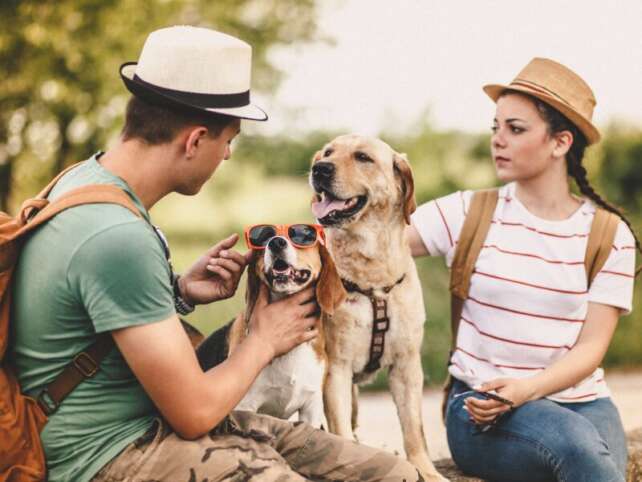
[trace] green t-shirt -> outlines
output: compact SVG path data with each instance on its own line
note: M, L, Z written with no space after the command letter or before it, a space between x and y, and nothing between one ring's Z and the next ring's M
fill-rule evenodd
M149 216L139 200L126 183L103 168L94 156L64 176L51 193L50 200L69 190L87 184L113 184L125 189L145 216L144 221L120 205L104 204L83 205L63 212L35 232L25 244L16 269L13 296L13 356L21 386L27 394L34 396L58 375L73 356L93 343L97 333L164 320L174 313L169 267L162 245L149 222ZM114 347L101 364L101 368L93 378L83 381L63 402L58 411L50 417L41 435L46 455L50 481L87 481L130 443L146 432L158 412L118 350Z

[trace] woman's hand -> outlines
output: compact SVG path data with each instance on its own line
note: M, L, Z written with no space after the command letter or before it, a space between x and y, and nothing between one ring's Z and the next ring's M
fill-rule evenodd
M513 402L512 406L495 400L489 399L482 400L474 397L470 397L466 398L464 407L469 413L474 422L478 424L487 424L492 422L496 417L512 408L516 408L533 399L535 392L535 387L530 379L500 378L485 383L473 389L482 392L487 392L492 391L504 398Z

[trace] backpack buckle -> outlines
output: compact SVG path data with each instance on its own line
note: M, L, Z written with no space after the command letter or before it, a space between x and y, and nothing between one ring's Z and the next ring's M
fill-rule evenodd
M49 416L55 412L59 408L59 404L53 399L49 393L48 388L46 388L41 391L36 400L38 405L47 416Z
M75 355L72 362L74 366L85 378L89 378L94 376L98 370L99 367L91 356L85 352L81 352Z

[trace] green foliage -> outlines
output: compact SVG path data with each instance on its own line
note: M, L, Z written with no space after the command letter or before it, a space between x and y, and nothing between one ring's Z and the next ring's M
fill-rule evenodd
M34 186L39 186L65 165L83 159L104 146L118 134L128 93L119 79L118 68L125 61L136 60L148 32L172 24L191 24L219 29L248 41L253 47L253 86L266 91L278 86L281 75L270 62L268 51L272 46L311 40L315 33L313 0L151 0L144 3L134 0L59 0L53 3L34 0L0 2L0 64L3 68L4 79L0 85L0 208L7 209L10 199L13 210L23 198L34 193Z

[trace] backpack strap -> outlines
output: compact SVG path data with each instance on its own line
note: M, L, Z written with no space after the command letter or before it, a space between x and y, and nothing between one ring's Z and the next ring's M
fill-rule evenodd
M457 243L451 269L450 287L451 295L451 351L454 349L464 301L468 296L471 276L478 256L489 230L498 199L498 189L493 189L474 191L469 209L464 221Z
M605 210L601 208L597 208L592 223L588 239L584 262L587 278L587 286L590 287L595 277L603 267L612 250L615 237L620 220L618 215Z
M126 192L114 185L85 185L67 192L57 199L51 202L44 198L50 191L54 182L42 191L38 197L26 201L21 208L18 218L21 227L14 235L14 239L25 234L46 222L64 210L80 205L101 203L118 204L129 210L140 218L144 217ZM47 385L39 395L37 399L38 404L45 414L49 416L57 410L60 404L82 381L95 375L101 362L114 346L114 341L109 333L104 333L97 336L97 340L85 350L75 355L73 359L53 381ZM61 176L60 174L54 181L58 180Z

